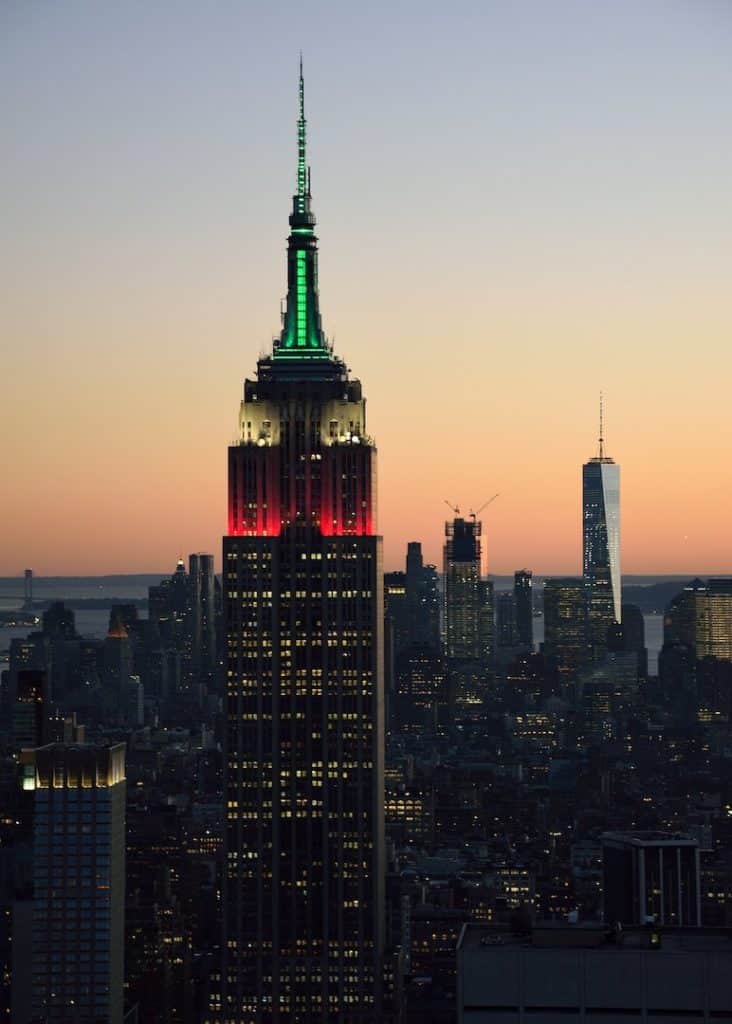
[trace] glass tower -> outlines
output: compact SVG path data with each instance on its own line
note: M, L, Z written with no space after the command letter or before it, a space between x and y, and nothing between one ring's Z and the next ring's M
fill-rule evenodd
M290 221L287 306L281 335L270 354L258 360L256 378L245 381L237 442L229 450L229 520L223 543L223 576L227 715L225 789L224 957L221 992L214 994L213 1007L223 1020L243 1024L292 1024L309 1021L347 1023L380 1020L384 909L383 762L383 591L380 538L376 536L376 447L366 431L363 390L329 346L321 327L317 285L317 244L306 161L303 83L301 68L297 187Z
M586 589L588 640L591 646L605 646L608 628L621 620L620 521L620 485L619 466L610 458L605 455L601 412L598 456L590 459L583 467L583 577Z

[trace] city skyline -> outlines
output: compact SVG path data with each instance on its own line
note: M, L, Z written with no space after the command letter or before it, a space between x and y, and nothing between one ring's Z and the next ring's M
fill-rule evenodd
M272 52L279 15L253 17L245 39L236 12L223 10L191 50L198 15L186 4L172 25L165 12L83 19L78 11L2 12L12 41L2 73L11 109L6 183L9 211L4 335L11 340L2 406L9 465L0 574L14 574L31 564L40 575L162 570L187 550L216 550L226 486L225 463L212 457L233 435L233 385L279 329L271 314L285 290L281 257L285 236L272 231L282 195L291 193L292 67L301 46L308 69L321 237L326 244L321 279L329 329L370 384L369 418L380 441L380 521L387 569L397 567L408 540L421 539L427 561L439 564L445 498L468 510L500 490L484 523L488 570L504 575L526 564L538 574L581 573L581 487L577 471L592 451L597 393L606 392L608 442L623 468L623 567L630 574L728 572L732 554L727 529L731 485L718 473L732 440L726 402L730 317L721 268L729 263L727 174L732 148L717 132L728 108L730 71L722 55L732 19L717 7L693 11L652 5L628 18L567 3L533 20L498 10L471 10L443 25L432 8L416 23L403 11L393 15L390 40L372 57L376 18L331 14L328 25L344 52L326 51L319 35L327 9L316 9L312 27L296 16ZM410 372L419 382L419 403L402 393L397 382ZM134 70L123 42L140 43ZM168 29L173 42L155 50Z

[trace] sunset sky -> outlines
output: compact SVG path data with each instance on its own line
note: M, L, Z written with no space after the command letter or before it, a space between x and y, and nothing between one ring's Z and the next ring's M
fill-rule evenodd
M285 294L287 218L295 182L298 52L303 49L313 198L320 242L320 293L324 327L367 393L369 431L378 440L380 516L387 569L401 566L407 541L416 538L439 565L447 498L467 511L500 492L483 519L491 572L579 573L581 464L596 452L599 391L605 392L606 450L621 464L623 572L632 573L732 572L732 4L722 0L399 3L98 2L6 0L0 7L1 224L0 239L1 416L0 576L32 566L39 575L172 570L180 552L220 549L226 516L226 448L235 434L242 382L278 330L280 298Z

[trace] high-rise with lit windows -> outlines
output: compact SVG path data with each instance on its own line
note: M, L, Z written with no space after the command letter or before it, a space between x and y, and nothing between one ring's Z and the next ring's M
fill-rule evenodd
M13 924L12 1020L18 1024L35 1024L40 1021L86 1024L123 1024L124 984L125 836L125 744L103 746L52 744L21 752L22 787L32 802L32 897L16 905Z
M237 442L229 449L229 523L223 546L223 573L227 720L225 790L226 803L223 962L220 992L214 991L213 1006L223 1020L245 1024L294 1024L298 1022L369 1022L381 1019L384 876L383 801L383 600L380 538L376 537L376 449L367 432L363 391L324 337L318 305L317 250L305 148L303 85L301 72L297 186L290 222L287 302L281 335L244 385Z
M593 648L606 646L608 628L621 621L620 520L620 467L604 452L604 444L601 405L599 448L597 456L590 459L583 467L583 578L585 583L588 641Z

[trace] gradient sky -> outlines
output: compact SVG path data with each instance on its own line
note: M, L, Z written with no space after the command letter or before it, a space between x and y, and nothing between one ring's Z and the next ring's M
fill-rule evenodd
M732 5L726 0L469 2L311 3L5 0L0 6L1 226L0 237L1 417L0 573L79 574L172 569L179 552L219 549L225 522L226 447L235 434L242 381L278 329L279 303L285 292L287 218L294 186L297 57L304 50L312 184L319 238L323 324L368 395L369 429L379 444L380 524L388 569L401 565L407 540L422 539L427 557L439 561L447 498L467 509L500 492L485 518L489 569L500 574L524 565L542 573L579 573L581 465L596 449L598 393L605 391L607 451L622 465L622 567L628 574L732 571L732 407L732 133Z

